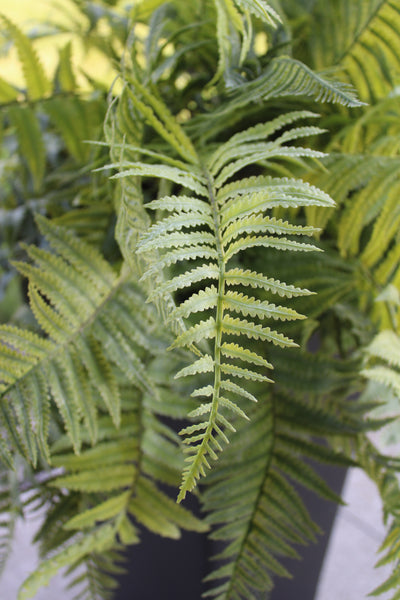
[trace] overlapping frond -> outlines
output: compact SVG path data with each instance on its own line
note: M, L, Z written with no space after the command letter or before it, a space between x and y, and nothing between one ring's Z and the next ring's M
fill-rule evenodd
M92 149L86 141L98 134L103 120L106 107L105 101L99 97L86 97L78 84L71 56L71 43L60 49L58 66L53 78L49 78L36 51L34 43L20 28L6 17L0 15L0 22L3 26L3 30L15 45L22 72L23 83L18 86L14 82L2 81L0 85L0 120L6 136L15 136L22 165L28 167L18 186L24 185L30 193L37 193L46 186L48 174L46 168L51 161L53 173L57 154L63 144L74 161L75 170L81 161L87 163L91 156ZM46 139L50 132L60 137L53 141L53 148L49 148Z
M334 464L351 464L349 460L343 455L313 442L300 432L297 421L298 413L291 403L286 404L286 399L271 395L262 397L262 403L250 412L251 422L239 426L239 430L223 457L206 480L206 488L203 495L205 508L209 513L208 522L215 527L210 537L224 546L215 558L218 567L205 579L213 586L203 595L221 600L258 598L272 589L272 577L290 577L281 560L286 557L298 558L297 547L315 540L318 531L300 497L290 481L306 486L327 499L340 501L321 478L301 460L300 456L311 456L315 459ZM309 405L309 423L320 423L321 429L328 431L332 420L342 429L334 410L313 408ZM296 422L297 433L290 426L291 421ZM307 432L306 419L303 420L304 431Z
M369 269L379 265L398 244L399 216L398 192L399 188L399 131L396 116L398 108L393 99L389 99L365 111L365 114L343 131L334 142L334 146L350 154L332 163L330 177L332 181L338 178L338 174L343 175L338 196L346 200L345 209L342 213L338 229L338 242L341 253L345 256L359 255L363 264ZM371 229L370 234L366 240L365 231ZM376 124L382 122L386 123L385 127ZM387 283L379 277L381 285Z
M392 418L393 422L389 423L382 433L382 440L386 440L390 443L398 443L398 415L400 404L400 337L394 330L382 329L365 349L365 359L361 374L368 381L364 394L365 399L376 399L379 404L375 412L381 417ZM393 311L392 318L395 316Z
M132 301L141 302L140 292L128 283L129 276L117 277L113 270L95 250L79 242L65 231L41 219L40 226L54 252L31 247L26 249L33 263L18 263L19 270L29 278L29 292L32 311L47 337L43 338L33 333L9 326L1 326L1 422L7 433L7 437L34 466L40 456L49 462L49 452L47 442L51 405L56 405L76 451L81 448L82 424L86 428L93 443L97 438L97 413L102 407L106 408L117 427L120 421L120 397L115 367L121 370L135 386L152 394L157 392L147 374L141 356L143 349L163 343L152 334L151 311L144 307L132 314L129 306ZM7 442L2 441L2 456L7 461Z
M110 415L103 409L97 421L98 439L96 446L91 447L90 431L82 430L82 452L77 456L73 451L73 442L67 432L51 446L52 463L56 470L47 475L45 483L37 490L37 496L46 499L47 509L45 518L36 536L40 543L41 565L26 580L21 588L19 599L30 598L63 567L68 569L69 586L77 590L77 597L87 600L108 600L117 584L116 579L121 570L121 553L123 547L140 542L140 525L164 537L179 538L183 529L202 532L208 527L168 496L161 488L167 485L177 486L182 468L182 458L179 436L157 416L180 417L187 412L190 404L182 400L167 389L168 373L156 366L161 387L162 399L133 387L129 378L122 373L118 376L119 392L121 396L121 424L116 428Z

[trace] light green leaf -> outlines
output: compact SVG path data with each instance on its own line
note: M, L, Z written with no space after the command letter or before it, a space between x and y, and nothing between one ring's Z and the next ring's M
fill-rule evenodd
M216 334L216 327L215 320L212 316L206 321L202 321L189 329L177 337L176 339L170 347L170 349L178 347L190 346L192 344L200 341L206 339L214 338Z
M18 594L18 600L27 600L35 595L42 587L47 585L51 578L62 568L77 562L86 555L93 553L100 553L113 546L115 542L115 527L107 524L84 536L80 536L77 540L50 558L42 562L36 571L31 574L24 582Z
M221 347L221 351L224 356L232 358L238 358L243 361L252 363L259 366L263 366L272 369L273 367L270 363L258 354L247 349L242 347L235 343L230 343L224 342Z
M12 122L16 128L20 153L27 162L33 178L35 191L39 191L43 179L45 168L46 159L45 148L40 125L37 117L33 110L27 107L11 107L8 112Z
M214 368L214 361L210 354L202 357L187 367L182 369L176 373L175 378L185 377L191 375L200 373L213 372Z
M272 278L268 278L262 274L237 268L226 271L226 281L227 285L242 285L254 288L262 288L283 297L294 297L313 294L314 292L281 282Z
M227 291L223 299L224 305L227 309L239 312L244 316L249 315L259 317L260 319L269 318L278 319L284 321L298 319L304 319L305 317L294 310L289 308L272 304L266 301L263 302L252 297L249 297L241 293L231 291Z
M269 341L279 346L283 346L296 347L297 345L292 340L281 334L268 328L265 328L260 325L255 325L254 323L224 315L222 323L222 327L224 332L231 335L243 335L251 338Z
M131 464L116 464L110 467L107 466L102 468L93 469L89 471L83 471L76 474L68 475L57 478L51 481L49 485L60 488L85 492L101 492L114 490L126 487L131 485L137 468Z
M93 508L87 510L82 513L77 515L68 521L62 527L67 530L80 530L93 527L98 522L105 521L113 518L126 508L129 500L130 492L123 492L125 493L113 497L97 505Z
M208 196L208 192L206 187L198 177L187 171L178 168L160 164L150 165L139 162L133 163L119 163L107 165L110 168L127 168L112 176L112 178L117 179L140 176L143 177L147 176L155 178L167 179L186 188L191 189L201 196Z

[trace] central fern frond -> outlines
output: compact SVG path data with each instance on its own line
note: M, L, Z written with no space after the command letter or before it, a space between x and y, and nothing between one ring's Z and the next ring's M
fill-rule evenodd
M188 328L177 336L170 348L190 348L197 356L196 362L178 371L176 377L195 376L202 381L207 373L211 380L193 391L191 396L202 399L198 407L188 415L196 422L181 431L188 457L178 500L182 500L210 465L210 459L215 460L233 429L229 412L247 418L236 398L257 399L240 381L245 379L250 386L254 382L272 382L266 371L273 367L264 355L263 343L268 342L283 347L296 346L296 342L268 325L271 320L287 321L304 317L292 309L272 303L266 299L267 293L289 296L310 294L309 290L293 287L240 266L251 248L259 247L290 251L317 251L316 245L301 241L301 237L314 235L315 228L291 224L272 215L275 207L332 206L333 202L327 194L299 180L258 176L238 178L237 174L252 165L302 157L321 157L319 152L288 144L301 137L318 134L320 129L309 126L287 129L293 122L316 116L308 111L291 113L247 129L233 136L210 155L194 155L193 144L158 99L144 98L141 84L135 87L150 107L132 94L132 100L148 121L180 154L183 161L175 161L171 167L171 157L156 153L163 163L122 162L112 166L126 168L117 174L116 178L143 176L163 179L181 187L183 195L165 195L147 203L146 207L161 216L140 238L136 252L148 263L142 280L160 281L158 274L165 269L176 269L179 263L185 270L167 278L167 283L151 291L150 299L154 300L172 292L187 296L169 315L168 320L188 319ZM259 299L248 293L249 288L258 289ZM252 348L255 340L259 340L256 351Z

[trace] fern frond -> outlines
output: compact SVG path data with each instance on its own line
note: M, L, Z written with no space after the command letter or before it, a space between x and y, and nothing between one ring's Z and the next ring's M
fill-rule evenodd
M392 331L387 330L385 331L381 331L373 340L366 349L369 356L379 358L386 362L391 366L395 366L400 368L400 340L398 335Z
M239 48L240 44L239 37L239 32L243 34L243 25L240 13L236 8L232 0L214 0L216 15L218 51L218 65L215 73L209 85L215 84L223 75L227 86L231 86L233 82L230 73L238 63Z
M96 130L93 126L96 122L94 118L98 109L94 100L91 104L84 103L80 98L72 96L67 103L61 98L53 97L46 101L44 108L60 134L68 150L77 161L85 163L89 160L90 152L90 145L84 141L90 139ZM99 118L102 118L100 113Z
M243 270L238 268L234 268L226 272L226 281L227 285L240 285L255 288L261 288L284 297L290 298L304 295L307 296L314 293L309 291L309 290L286 284L275 279L265 277L264 275L248 270Z
M261 99L266 100L293 96L310 96L319 102L330 102L352 107L362 105L351 86L337 81L333 81L324 76L313 71L303 63L288 57L282 56L271 60L268 66L260 77L251 82L242 85L230 102L226 102L223 107L215 114L226 114L257 101Z
M21 516L21 501L15 479L15 474L5 462L7 468L11 470L7 473L3 468L0 477L1 488L0 497L0 508L1 512L0 523L0 574L3 574L6 567L8 559L12 551L12 545L14 538L15 527L17 523L17 519Z
M197 163L197 158L195 150L190 140L166 107L156 96L154 92L152 93L135 78L131 76L127 79L133 86L136 92L135 95L129 87L128 92L132 102L146 118L151 126L167 141L184 160L193 163ZM143 102L139 97L143 97Z
M68 587L73 590L76 586L79 591L78 595L74 596L74 600L111 600L115 593L115 589L118 587L117 576L125 572L126 568L120 567L124 559L122 553L112 549L101 553L93 553L86 556L68 569L68 576L76 570L78 574L71 582ZM131 535L129 538L123 539L124 543L137 543L137 538Z
M141 349L149 344L149 334L140 336L144 318L150 332L154 326L150 312L142 310L135 316L128 313L125 307L130 287L123 278L119 279L100 255L59 228L41 219L37 220L58 254L35 248L27 248L34 264L19 263L20 270L30 278L30 295L33 312L48 335L48 339L6 325L0 328L2 364L0 379L0 389L3 401L7 401L10 410L15 412L16 422L8 412L9 434L18 438L17 423L27 433L22 437L28 444L22 451L28 461L36 464L37 450L45 460L49 460L47 440L50 417L50 399L55 403L76 451L81 447L83 421L93 444L97 437L97 413L102 401L118 427L120 419L120 395L116 378L115 366L121 369L135 385L153 394L156 388L148 377L140 357Z
M206 416L205 420L183 431L188 456L179 498L183 499L209 465L209 458L215 459L228 439L224 431L233 431L229 420L220 412L219 405L223 406L220 391L226 383L230 390L253 399L253 395L231 382L230 378L244 378L253 382L270 381L264 374L232 363L228 359L250 362L262 368L271 367L267 360L249 348L225 342L225 338L239 335L242 339L267 341L282 346L297 346L289 337L253 321L230 317L232 311L256 320L272 319L284 321L304 318L296 311L243 294L240 287L247 286L269 290L283 296L308 295L308 291L285 284L264 275L229 267L230 261L240 253L257 246L293 251L319 251L315 245L303 243L289 236L314 235L314 228L294 225L264 213L277 206L305 206L316 203L321 206L332 206L331 197L300 181L262 176L225 183L243 169L267 157L314 156L320 155L306 148L289 145L291 141L321 132L318 128L304 127L287 129L272 141L263 141L298 120L315 115L306 111L297 111L236 134L206 159L191 159L186 168L177 168L162 164L121 163L116 178L129 178L140 176L166 179L183 188L183 195L160 196L146 205L152 210L168 211L169 216L159 219L139 238L136 251L148 264L141 281L148 284L161 270L179 263L196 260L198 264L191 270L177 275L151 292L149 298L162 301L164 293L182 290L196 284L200 287L169 313L168 320L191 319L198 313L208 313L205 319L191 324L187 330L180 332L169 348L193 348L207 340L214 340L214 352L201 357L193 365L179 370L178 377L211 373L214 379L211 404L204 404L193 414ZM209 387L205 387L191 396L209 395ZM219 281L216 285L205 285L209 279ZM192 190L197 195L189 196L185 190ZM235 404L231 409L242 412ZM159 132L166 142L168 136ZM159 115L164 111L158 104Z
M391 522L386 536L381 545L379 552L383 555L376 567L390 563L394 563L393 568L391 573L384 583L375 588L369 595L374 597L386 592L390 592L390 597L394 600L398 597L399 583L400 585L397 563L400 530L399 517L399 506L398 502L399 494L399 485L396 473L393 469L392 459L381 454L366 436L359 437L355 446L355 450L359 461L363 469L376 485L382 500L385 519L390 518ZM397 471L397 464L395 467Z
M76 79L72 63L72 46L71 42L69 42L59 50L59 60L56 77L62 90L71 92L75 90L77 86Z
M383 208L375 222L371 236L364 250L361 255L361 259L364 263L369 268L377 263L384 255L387 249L396 237L400 226L400 212L398 198L398 194L400 190L400 182L395 182L389 191Z
M181 185L196 192L197 194L205 196L207 195L207 188L200 184L199 178L194 173L166 165L150 165L138 162L134 163L112 164L108 166L117 168L125 166L128 167L127 170L120 172L113 176L113 178L118 179L125 177L142 176L157 177L169 180L173 182Z

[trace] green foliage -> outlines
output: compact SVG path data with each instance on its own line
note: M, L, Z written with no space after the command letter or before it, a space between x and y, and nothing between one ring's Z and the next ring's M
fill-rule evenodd
M398 1L296 2L289 0L207 0L197 3L151 0L123 8L124 2L70 0L75 12L36 31L56 38L59 49L55 72L48 74L33 39L5 16L1 20L6 47L15 46L24 77L22 86L0 79L1 154L0 159L0 570L5 566L17 517L45 506L44 521L36 536L42 562L22 585L18 599L29 599L63 567L80 600L112 599L125 546L140 543L141 528L177 540L184 529L208 534L222 546L214 568L205 580L205 597L233 600L267 597L276 577L290 577L282 559L299 557L302 545L315 541L319 531L297 491L300 485L330 501L341 502L311 465L315 462L362 467L378 486L389 528L381 564L394 563L393 575L374 592L399 591L398 459L380 454L369 441L368 432L381 429L396 440L400 395L399 104L400 6ZM95 72L81 72L76 63L76 43L101 57L103 69L117 77L101 84ZM201 520L170 496L176 492L180 503L190 491L198 494L205 516Z

